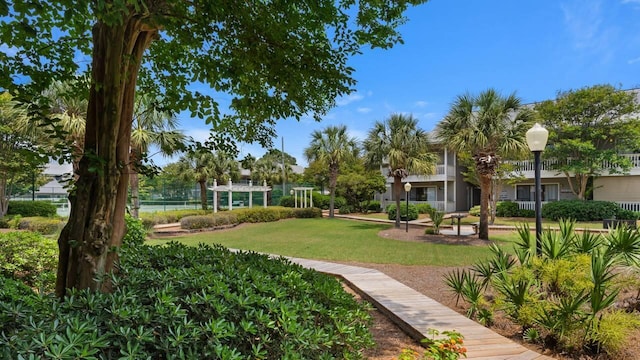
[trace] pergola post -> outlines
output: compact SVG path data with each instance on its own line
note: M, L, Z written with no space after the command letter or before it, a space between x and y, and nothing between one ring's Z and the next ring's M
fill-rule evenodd
M299 192L296 190L294 190L294 207L297 208L298 206L297 193Z
M217 213L217 181L218 180L214 179L213 184L213 210L214 214Z
M253 188L252 180L250 180L249 183L250 190L249 193L249 208L252 208L252 186Z
M266 180L263 180L263 186L265 190L264 189L263 196L263 207L266 208L267 208L267 184Z
M228 205L229 211L233 210L232 199L232 181L230 180L229 179L228 197Z

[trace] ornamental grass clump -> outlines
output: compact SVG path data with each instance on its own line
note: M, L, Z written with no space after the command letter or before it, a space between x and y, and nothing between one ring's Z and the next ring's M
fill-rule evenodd
M536 254L536 240L526 223L518 229L519 240L515 243L513 256L496 245L492 245L493 256L489 259L475 264L471 269L447 275L444 279L454 293L465 301L469 316L478 320L494 310L501 311L511 320L522 327L524 339L544 346L575 355L584 354L607 354L613 359L625 357L625 350L630 338L621 335L640 328L640 317L632 294L640 294L637 290L640 260L640 234L637 229L620 227L604 235L576 232L574 221L564 220L559 223L559 231L544 230L541 239L541 254ZM620 274L635 274L634 281L629 281L629 276L621 278ZM631 299L619 297L622 292L630 294Z

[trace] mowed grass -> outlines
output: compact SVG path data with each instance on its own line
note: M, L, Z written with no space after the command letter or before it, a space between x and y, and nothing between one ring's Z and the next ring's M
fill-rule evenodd
M490 252L486 246L451 245L422 242L402 241L383 238L377 235L381 230L390 229L389 225L341 219L294 219L268 223L248 224L232 230L202 233L178 237L149 240L148 244L163 244L169 241L178 241L187 245L195 246L200 243L211 244L220 244L226 247L301 258L335 261L351 261L369 263L412 265L457 266L471 265L481 259L489 257Z

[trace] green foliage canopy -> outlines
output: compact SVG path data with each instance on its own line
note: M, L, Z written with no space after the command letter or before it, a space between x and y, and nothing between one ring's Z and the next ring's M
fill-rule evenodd
M640 149L640 120L637 115L640 105L637 101L637 92L621 91L610 85L597 85L576 90L560 92L555 100L548 100L536 105L535 109L549 131L549 141L544 153L545 157L555 159L554 167L566 176L573 192L579 199L584 199L587 191L588 178L608 173L619 173L628 171L631 165L628 159L620 154Z

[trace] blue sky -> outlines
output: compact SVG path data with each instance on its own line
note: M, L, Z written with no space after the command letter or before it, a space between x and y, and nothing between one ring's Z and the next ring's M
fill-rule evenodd
M409 113L414 115L423 129L430 131L445 114L456 96L465 92L477 93L491 86L505 94L515 91L525 103L553 99L559 91L606 83L626 89L640 87L640 16L640 0L434 0L409 10L407 14L409 21L401 29L405 43L390 50L367 50L350 63L356 70L357 92L338 101L338 105L319 124L310 119L280 121L277 126L278 138L273 141L278 150L284 137L285 151L296 157L299 164L306 165L302 150L309 144L311 131L331 125L345 124L352 136L362 140L375 121L384 119L393 113ZM200 139L206 138L207 128L199 119L189 119L189 114L182 114L180 118L182 126L188 134ZM255 144L243 144L240 157L250 153L259 158L266 150ZM161 163L167 160L157 159Z

